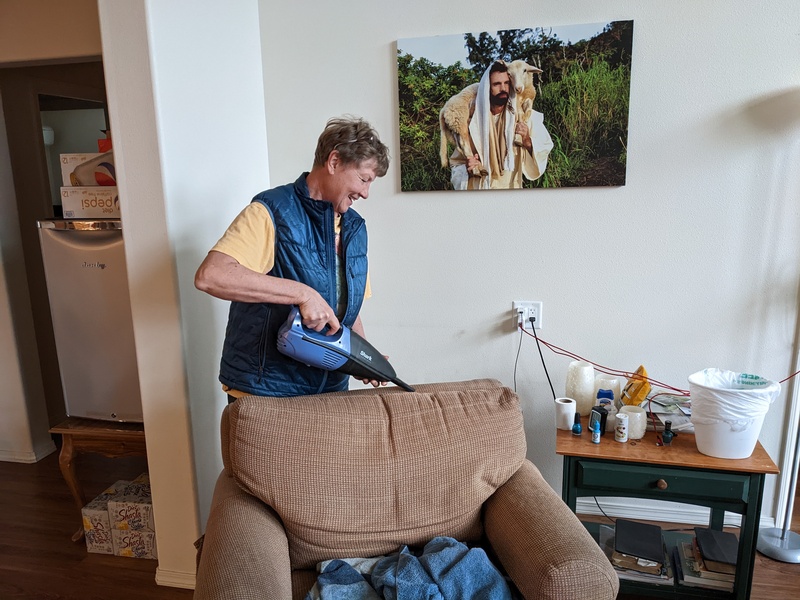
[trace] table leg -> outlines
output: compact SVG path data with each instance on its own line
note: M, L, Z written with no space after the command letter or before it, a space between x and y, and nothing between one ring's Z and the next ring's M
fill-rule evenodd
M710 512L709 528L722 531L724 524L725 511L723 510L712 508Z
M77 477L76 466L74 461L76 454L71 434L62 434L62 447L59 456L59 464L61 472L72 494L78 508L79 515L86 503L85 495ZM73 542L77 542L83 539L84 533L82 521L80 527L71 538Z

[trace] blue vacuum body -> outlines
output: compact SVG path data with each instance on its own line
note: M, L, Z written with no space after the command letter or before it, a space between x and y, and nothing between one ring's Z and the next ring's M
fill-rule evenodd
M326 335L306 327L302 323L302 318L298 307L293 307L286 322L279 330L277 346L280 352L307 365L330 371L337 371L359 378L393 383L407 391L413 392L414 388L397 378L395 371L391 365L378 350L363 338L344 325L334 335Z

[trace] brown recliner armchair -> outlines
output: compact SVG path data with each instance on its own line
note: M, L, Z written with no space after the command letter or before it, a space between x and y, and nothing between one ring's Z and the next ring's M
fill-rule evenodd
M595 541L526 457L526 443L518 396L493 379L420 385L414 394L390 387L293 398L245 397L226 407L222 420L222 448L224 469L217 482L198 565L195 599L301 600L316 581L316 563L327 559L369 557L397 552L402 545L421 546L436 536L447 536L466 542L483 542L527 600L616 599L619 584L616 573Z

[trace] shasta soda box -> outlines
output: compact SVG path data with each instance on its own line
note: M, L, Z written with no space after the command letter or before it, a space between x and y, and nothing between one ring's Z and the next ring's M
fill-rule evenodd
M107 554L113 554L113 550L111 534L111 526L108 511L109 500L119 493L129 485L130 481L117 481L82 508L82 520L88 552Z
M61 187L61 199L64 218L87 218L91 219L114 218L120 218L119 199L116 186L83 186L79 187Z
M112 535L113 531L109 529L102 529L101 528L86 530L84 533L88 553L110 554L114 554L114 551Z
M155 536L155 532L151 531L137 530L127 530L113 529L111 533L113 548L113 554L117 556L153 559L157 559L157 553Z
M120 492L108 501L108 512L111 529L122 530L147 531L154 531L154 524L152 502L149 483L139 483L131 482Z

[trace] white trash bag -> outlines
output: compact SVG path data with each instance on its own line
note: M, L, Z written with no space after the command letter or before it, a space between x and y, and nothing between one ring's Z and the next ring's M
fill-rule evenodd
M765 379L760 376L712 368L708 368L693 374L688 377L692 409L691 419L695 430L695 440L699 451L704 454L720 458L740 459L749 457L754 450L764 419L769 407L779 394L781 389L780 383Z

